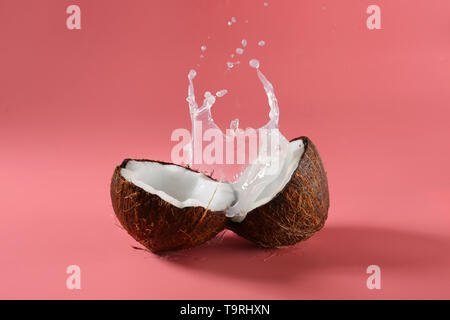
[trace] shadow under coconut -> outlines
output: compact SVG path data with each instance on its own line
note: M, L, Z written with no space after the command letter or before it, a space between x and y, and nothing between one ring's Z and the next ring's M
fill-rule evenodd
M166 261L184 267L210 273L250 280L278 281L288 281L294 278L331 269L350 269L365 270L369 265L374 264L386 267L410 268L419 269L432 265L437 266L444 263L450 266L450 258L446 256L450 249L450 239L441 237L410 232L378 228L358 227L333 227L326 227L308 240L293 247L277 249L262 249L228 231L212 240L208 243L192 249L168 253L159 256Z

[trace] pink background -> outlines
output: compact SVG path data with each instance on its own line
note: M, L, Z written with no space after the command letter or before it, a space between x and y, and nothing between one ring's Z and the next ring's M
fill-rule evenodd
M195 0L184 1L66 0L0 0L0 192L1 196L0 233L0 298L147 298L298 299L321 298L450 298L450 172L449 131L450 100L450 3L446 0L373 0L267 1L225 1ZM329 178L331 207L325 228L308 241L293 248L272 251L262 250L230 233L196 249L160 257L131 247L138 244L117 225L109 199L109 183L114 167L127 157L170 160L172 129L190 127L187 103L187 72L199 62L198 91L232 88L229 95L214 106L214 116L222 125L239 116L243 127L262 125L267 119L268 108L263 90L247 60L258 57L263 71L274 85L280 102L282 132L289 138L307 134L320 150ZM66 29L66 6L77 3L82 9L82 30ZM244 37L250 43L238 67L226 73L225 62ZM381 6L382 30L366 29L366 9L371 3ZM81 266L82 290L66 289L66 266L73 264ZM381 290L366 289L366 267L372 264L381 266ZM205 59L199 59L202 44L208 45ZM238 22L230 28L226 23L234 15ZM261 49L255 44L262 39L268 44Z

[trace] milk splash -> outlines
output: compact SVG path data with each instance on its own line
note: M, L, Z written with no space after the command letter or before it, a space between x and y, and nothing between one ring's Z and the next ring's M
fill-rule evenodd
M260 64L258 60L254 59L249 61L250 67L255 69L258 77L263 86L267 96L270 109L269 116L269 121L262 127L257 130L259 134L259 145L256 158L252 159L248 165L244 165L240 167L238 173L231 178L225 179L231 182L237 197L237 201L227 210L227 217L233 217L238 221L243 219L246 213L246 209L250 207L262 193L265 187L277 178L283 165L286 160L288 144L288 140L281 134L278 127L279 121L279 111L278 102L272 85L260 70ZM216 96L220 98L228 91L222 90L215 96L208 91L205 92L202 106L200 108L196 101L193 81L197 74L195 70L191 70L188 75L189 82L187 102L188 102L192 125L191 137L191 141L186 150L189 154L187 165L192 166L199 163L198 159L198 155L202 153L202 145L198 143L203 131L211 129L219 133L215 138L219 137L226 141L232 140L239 131L239 119L231 120L230 129L227 129L227 134L224 134L216 124L212 116L211 109L216 101Z

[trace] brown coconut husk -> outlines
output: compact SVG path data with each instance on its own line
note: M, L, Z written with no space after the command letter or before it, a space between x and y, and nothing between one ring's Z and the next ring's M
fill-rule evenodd
M310 237L323 227L328 214L329 202L329 195L327 177L319 153L311 141L306 136L292 140L302 139L305 147L297 168L288 183L280 193L267 203L249 212L244 220L239 223L229 220L227 228L239 235L263 247L281 247L293 245Z
M196 207L178 208L157 196L146 191L123 178L120 173L120 169L125 167L130 159L126 159L120 166L116 167L112 179L110 191L113 208L120 223L133 238L154 253L172 250L189 248L203 243L211 239L224 229L226 224L226 217L224 212L214 212L202 207ZM150 160L137 160L141 162Z

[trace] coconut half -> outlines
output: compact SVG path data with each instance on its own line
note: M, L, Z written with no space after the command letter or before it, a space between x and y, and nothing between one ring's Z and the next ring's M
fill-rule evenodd
M249 212L245 212L244 220L237 216L229 221L227 228L241 236L263 247L280 247L292 245L307 239L323 227L328 214L329 202L329 195L327 177L319 153L311 141L306 136L290 141L287 161L276 180L265 188L254 207L249 207Z
M263 247L281 247L295 244L310 237L324 226L329 206L329 197L326 173L316 148L308 138L303 137L290 141L286 158L284 162L259 182L257 195L244 193L242 186L254 168L250 164L235 183L217 181L199 172L177 165L156 161L127 159L114 170L111 186L111 197L114 210L120 222L130 235L153 252L181 249L196 246L214 237L219 232L226 228Z
M236 192L237 197L237 201L231 208L227 210L227 215L233 222L242 222L245 218L247 213L269 202L287 185L298 166L299 161L305 150L305 145L302 139L296 139L288 143L286 157L281 161L273 163L269 168L265 167L264 175L254 182L254 187L251 189L245 186L247 181L251 180L255 173L262 169L258 158L245 169L233 186Z
M219 182L203 174L181 166L156 161L127 159L114 170L110 191L114 210L121 224L132 237L153 252L172 250L193 247L210 239L225 228L227 218L224 211L235 201L234 191L230 184L223 182Z

